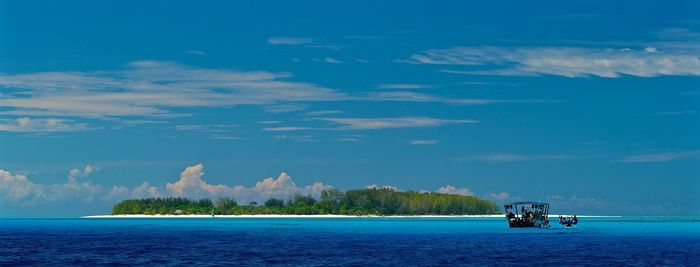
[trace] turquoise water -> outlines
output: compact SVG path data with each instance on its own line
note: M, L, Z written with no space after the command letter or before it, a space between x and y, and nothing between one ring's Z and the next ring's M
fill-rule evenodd
M700 266L700 217L626 217L622 218L582 218L578 227L567 229L555 225L549 229L508 229L505 219L449 218L333 218L265 219L241 218L171 219L0 219L0 265L36 264L43 265L84 265L107 264L148 265L181 265L185 264L212 265L222 264L253 265L498 265L506 264L531 265L566 264L604 264L679 265Z

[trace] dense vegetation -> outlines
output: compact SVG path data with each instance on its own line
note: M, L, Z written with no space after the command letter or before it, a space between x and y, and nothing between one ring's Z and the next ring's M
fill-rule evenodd
M295 195L286 200L271 198L261 205L253 202L242 205L231 198L220 198L213 201L209 199L194 200L183 198L157 198L125 200L113 206L112 214L229 214L233 215L248 214L330 214L353 215L430 215L483 214L491 214L499 212L497 206L491 202L471 196L435 193L401 192L388 189L370 189L350 190L346 193L334 188L322 191L319 201L308 195Z

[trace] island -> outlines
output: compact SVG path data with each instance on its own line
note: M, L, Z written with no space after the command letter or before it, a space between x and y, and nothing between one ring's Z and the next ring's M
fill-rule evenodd
M352 215L356 216L373 215L381 216L400 215L474 215L495 214L499 213L498 207L490 201L471 196L430 192L398 191L388 188L373 188L349 190L344 192L335 188L321 191L320 199L316 199L309 195L295 194L286 200L275 198L271 198L260 204L255 202L240 204L232 197L224 197L213 200L209 199L191 199L179 197L135 199L124 200L114 205L112 211L112 215Z

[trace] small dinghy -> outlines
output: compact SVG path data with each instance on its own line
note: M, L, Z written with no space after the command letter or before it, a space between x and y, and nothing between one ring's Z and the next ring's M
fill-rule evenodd
M565 226L563 227L569 228L577 224L578 223L578 219L576 215L573 215L573 217L565 217L561 215L559 217L559 221L560 225Z

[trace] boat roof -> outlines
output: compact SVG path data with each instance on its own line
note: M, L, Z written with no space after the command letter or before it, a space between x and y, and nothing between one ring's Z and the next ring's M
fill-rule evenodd
M528 201L523 201L521 202L517 202L505 203L505 205L527 205L531 204L540 205L549 205L549 203L540 202Z

